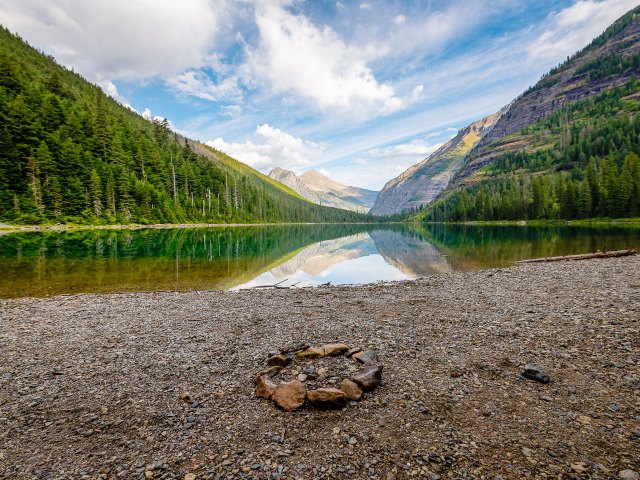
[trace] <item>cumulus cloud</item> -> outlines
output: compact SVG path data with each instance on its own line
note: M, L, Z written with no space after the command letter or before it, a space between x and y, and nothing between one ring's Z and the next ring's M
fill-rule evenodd
M205 72L196 70L190 70L167 79L167 85L179 94L192 96L203 99L216 102L222 100L232 100L237 101L241 99L242 95L242 91L235 76L228 77L221 82L216 84L211 79Z
M265 173L276 167L294 170L298 172L303 168L311 166L321 153L323 149L321 144L304 140L267 124L263 124L256 128L254 141L248 140L243 143L228 143L220 137L206 144L229 155Z
M365 49L345 43L333 29L327 26L318 27L303 15L295 15L278 4L266 3L256 7L256 21L260 34L260 45L256 48L247 48L249 71L259 78L267 79L277 92L295 93L323 110L340 109L356 114L370 113L387 114L405 107L405 102L396 95L392 87L377 80L367 61L372 54Z
M208 54L213 46L221 12L225 9L224 1L194 0L182 0L178 2L171 0L19 0L0 0L0 17L4 26L19 33L31 43L56 57L62 64L75 69L94 81L122 79L138 79L156 76L174 75L190 68L198 68L206 64Z
M579 0L572 5L559 12L550 15L548 21L551 26L543 33L529 46L528 53L534 59L549 59L562 58L572 54L586 45L619 17L638 5L636 0Z

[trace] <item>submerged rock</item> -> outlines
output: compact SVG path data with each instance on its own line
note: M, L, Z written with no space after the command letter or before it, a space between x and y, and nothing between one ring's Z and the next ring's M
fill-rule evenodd
M321 388L314 390L307 391L307 397L312 404L317 407L321 407L325 408L330 407L343 407L346 403L347 397L344 391L334 388Z
M530 364L526 364L523 371L522 376L528 379L536 381L547 385L550 381L550 377L540 368Z
M306 388L299 380L294 380L294 381L283 383L277 386L272 396L272 400L280 407L287 411L291 411L300 407L304 404L306 396Z

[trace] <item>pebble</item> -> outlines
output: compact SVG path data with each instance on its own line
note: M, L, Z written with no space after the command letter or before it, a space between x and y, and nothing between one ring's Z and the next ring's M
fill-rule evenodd
M622 480L636 480L640 479L640 474L637 472L633 470L629 469L626 469L619 472L618 477Z
M540 368L534 365L528 364L524 368L523 373L522 371L522 376L528 379L536 381L547 385L550 381L550 377Z

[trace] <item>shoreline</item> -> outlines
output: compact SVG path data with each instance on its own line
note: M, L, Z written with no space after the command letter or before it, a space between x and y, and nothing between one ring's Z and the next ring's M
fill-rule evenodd
M631 218L629 219L603 219L569 220L524 220L500 221L437 222L382 221L378 222L310 222L288 223L235 223L227 224L193 223L171 224L119 224L97 225L60 224L40 225L11 225L0 222L0 232L7 233L42 231L59 232L89 230L130 230L153 229L192 228L227 228L300 225L421 225L425 224L446 225L491 226L613 226L640 227L640 218Z
M623 469L640 470L640 340L640 256L528 265L468 273L442 274L413 281L348 287L322 287L314 289L88 294L0 300L0 349L0 478L182 479L190 472L199 480L222 478L398 478L572 478L587 474L592 478L616 478ZM341 410L301 409L288 414L254 395L253 379L271 350L302 341L317 345L336 341L376 350L384 367L382 386ZM538 365L552 377L548 386L522 378L524 364ZM186 391L194 403L180 399Z

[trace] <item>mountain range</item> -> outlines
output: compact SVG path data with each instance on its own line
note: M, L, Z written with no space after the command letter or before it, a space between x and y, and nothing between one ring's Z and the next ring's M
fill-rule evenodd
M640 6L623 16L585 48L545 75L542 79L499 112L461 129L454 138L429 157L387 183L381 191L371 212L376 214L409 213L412 220L450 221L519 219L590 218L595 216L624 217L640 215L640 148L637 111L640 89L636 78L640 71Z
M361 188L348 186L331 179L316 170L309 170L298 176L294 172L280 168L275 168L269 173L269 177L280 182L293 190L305 198L317 204L363 213L367 213L375 202L378 192Z

